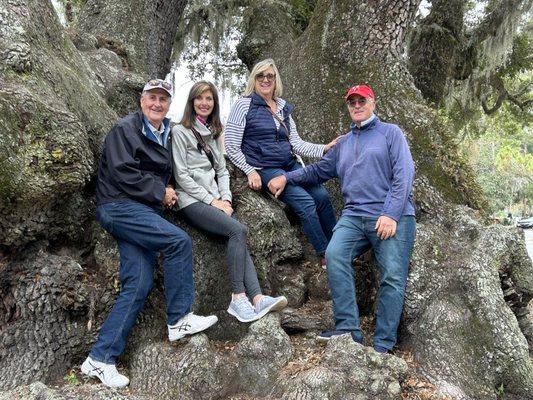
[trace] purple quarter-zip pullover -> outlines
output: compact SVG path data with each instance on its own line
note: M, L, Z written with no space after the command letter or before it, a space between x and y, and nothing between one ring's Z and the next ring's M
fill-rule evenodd
M412 194L412 188L414 177L414 165L408 144L402 131L397 125L382 122L375 116L370 122L360 128L352 124L350 132L344 136L320 161L301 169L284 174L290 184L316 184L324 182L334 177L339 177L345 205L341 215L378 217L384 215L392 218L397 221L404 215L415 216L415 210Z

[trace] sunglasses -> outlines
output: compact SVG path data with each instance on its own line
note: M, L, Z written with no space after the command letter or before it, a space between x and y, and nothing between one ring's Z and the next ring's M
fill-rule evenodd
M167 90L172 91L172 84L163 80L159 79L153 79L148 82L149 85L155 87L153 88L160 87L161 87Z
M271 82L275 80L276 75L271 73L266 74L262 73L260 73L256 75L255 78L257 81L264 81L265 77L267 81L267 82Z
M372 101L366 98L359 98L357 99L350 99L346 100L346 104L351 107L355 107L359 104L361 106L365 106L368 102Z

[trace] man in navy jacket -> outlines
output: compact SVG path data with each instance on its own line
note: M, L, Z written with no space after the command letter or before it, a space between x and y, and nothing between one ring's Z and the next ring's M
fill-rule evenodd
M340 219L334 229L334 233L326 251L327 270L334 308L335 330L324 332L317 337L318 341L326 341L337 335L349 333L356 342L363 343L356 297L352 261L372 247L379 268L380 276L376 322L373 344L376 351L386 353L393 348L402 311L410 258L415 236L415 211L412 195L412 188L414 176L414 164L405 136L398 126L380 121L374 113L375 97L371 88L365 85L357 85L350 88L345 97L349 113L352 120L351 129L320 161L303 169L287 173L270 181L268 187L277 196L282 192L287 182L300 185L322 183L333 177L339 178L345 205Z
M121 291L108 317L101 328L98 339L81 368L83 373L98 378L108 387L124 387L129 383L129 379L117 371L115 364L118 357L124 350L128 335L142 309L153 284L154 267L157 251L164 255L164 280L169 340L173 341L206 329L218 321L215 316L205 317L194 315L191 311L195 291L192 268L192 243L190 237L183 231L163 218L161 214L165 207L172 207L178 198L170 182L172 171L170 127L166 115L170 107L172 92L171 84L160 79L152 79L144 87L140 102L140 110L119 120L106 137L98 173L96 217L104 229L116 239L120 254L120 269Z

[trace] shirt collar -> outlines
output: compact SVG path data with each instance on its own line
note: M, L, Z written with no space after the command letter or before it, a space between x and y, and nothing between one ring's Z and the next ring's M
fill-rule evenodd
M375 114L372 114L367 120L363 121L362 120L361 126L362 127L358 128L356 124L353 121L350 125L350 129L352 130L356 129L364 129L372 123L377 118Z
M170 121L168 118L164 118L161 125L160 129L156 129L143 114L143 126L142 133L151 140L156 142L162 146L166 148L167 141L170 130Z

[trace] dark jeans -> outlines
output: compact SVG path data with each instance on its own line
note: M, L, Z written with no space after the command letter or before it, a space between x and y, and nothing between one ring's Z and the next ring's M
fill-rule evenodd
M411 253L413 247L416 227L415 219L411 216L404 216L398 221L396 235L386 240L380 240L374 227L378 218L374 217L342 216L335 228L333 236L326 252L328 278L332 296L336 329L343 331L352 331L362 340L362 335L357 304L352 261L372 247L379 268L380 276L380 282L374 339L374 344L391 350L396 342L397 329L399 324L402 311Z
M164 257L164 280L168 325L174 324L191 310L195 292L192 269L192 245L190 237L183 231L160 216L158 211L146 205L133 201L118 201L101 205L96 209L96 216L102 227L116 238L120 254L120 269L121 291L109 315L101 328L98 339L91 351L90 356L97 361L114 364L117 358L124 350L127 338L138 316L153 285L154 267L156 252L162 252Z
M196 202L180 210L188 223L204 231L214 234L222 236L228 239L226 256L229 270L229 274L233 293L245 293L251 298L261 293L261 291L255 268L247 247L247 227L235 219L229 216L222 211L213 206L200 202Z
M305 234L318 255L323 255L332 236L332 232L336 222L335 213L328 193L322 185L299 185L287 184L279 199L290 207L298 216ZM293 167L286 170L279 168L264 168L257 171L262 179L262 187L266 189L269 181L274 178L284 173L302 167L296 163Z

